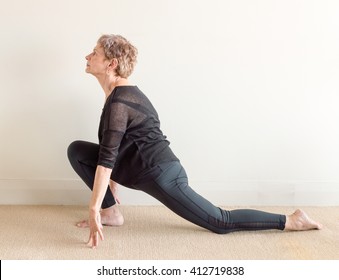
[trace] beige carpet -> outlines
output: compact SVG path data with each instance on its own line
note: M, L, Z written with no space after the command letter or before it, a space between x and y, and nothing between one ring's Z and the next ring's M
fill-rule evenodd
M0 259L5 260L11 259L16 260L25 259L44 260L42 259L67 260L99 259L104 260L114 259L127 260L152 259L159 260L170 259L177 260L186 259L217 260L224 259L245 260L249 259L268 260L322 260L339 260L339 207L303 207L311 217L318 220L324 224L324 229L320 231L294 232L268 231L246 232L239 232L223 235L217 235L187 222L174 214L162 206L125 206L121 207L126 220L124 226L118 228L104 227L105 241L95 250L87 248L84 244L88 237L88 230L75 227L75 223L87 216L87 206L15 206L1 205L0 210ZM255 207L257 209L286 214L291 212L295 208L289 207Z

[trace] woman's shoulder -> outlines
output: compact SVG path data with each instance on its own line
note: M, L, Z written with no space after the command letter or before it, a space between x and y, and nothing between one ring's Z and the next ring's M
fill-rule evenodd
M126 97L138 95L140 92L140 90L136 87L138 86L125 85L127 86L117 86L114 91L114 98L126 98Z
M111 108L111 110L115 110L118 104L122 106L121 108L131 108L137 111L141 112L146 115L150 115L158 117L156 110L146 95L136 86L119 86L114 89L112 93L108 98L105 105L104 109L107 108Z
M144 93L136 86L119 86L121 87L117 87L117 89L112 97L112 101L114 100L115 102L119 100L122 101L137 103L141 103L148 99Z

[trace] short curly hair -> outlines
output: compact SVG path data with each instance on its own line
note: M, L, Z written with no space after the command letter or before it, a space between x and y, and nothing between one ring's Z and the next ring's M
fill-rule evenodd
M123 78L128 78L132 73L136 64L138 51L136 47L135 47L126 39L120 35L109 34L111 35L102 35L98 40L98 44L103 47L106 58L110 60L115 58L118 62L118 65L116 69L116 73Z

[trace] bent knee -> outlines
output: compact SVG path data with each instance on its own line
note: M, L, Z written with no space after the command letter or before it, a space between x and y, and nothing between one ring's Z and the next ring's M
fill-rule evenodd
M80 140L75 140L77 141L74 141L68 146L67 153L68 158L71 163L74 162L85 160L96 166L98 157L99 149L99 145L94 143L84 141Z
M77 140L75 141L74 141L68 146L67 150L67 154L68 158L70 161L75 158L76 154L77 155L81 145L81 142L83 141Z

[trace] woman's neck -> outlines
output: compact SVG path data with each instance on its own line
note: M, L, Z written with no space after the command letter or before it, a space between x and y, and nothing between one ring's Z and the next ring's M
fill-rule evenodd
M107 99L112 92L115 87L119 86L123 86L130 85L128 79L120 77L121 76L107 76L107 75L102 79L100 79L98 78L100 84L104 91L106 99Z

